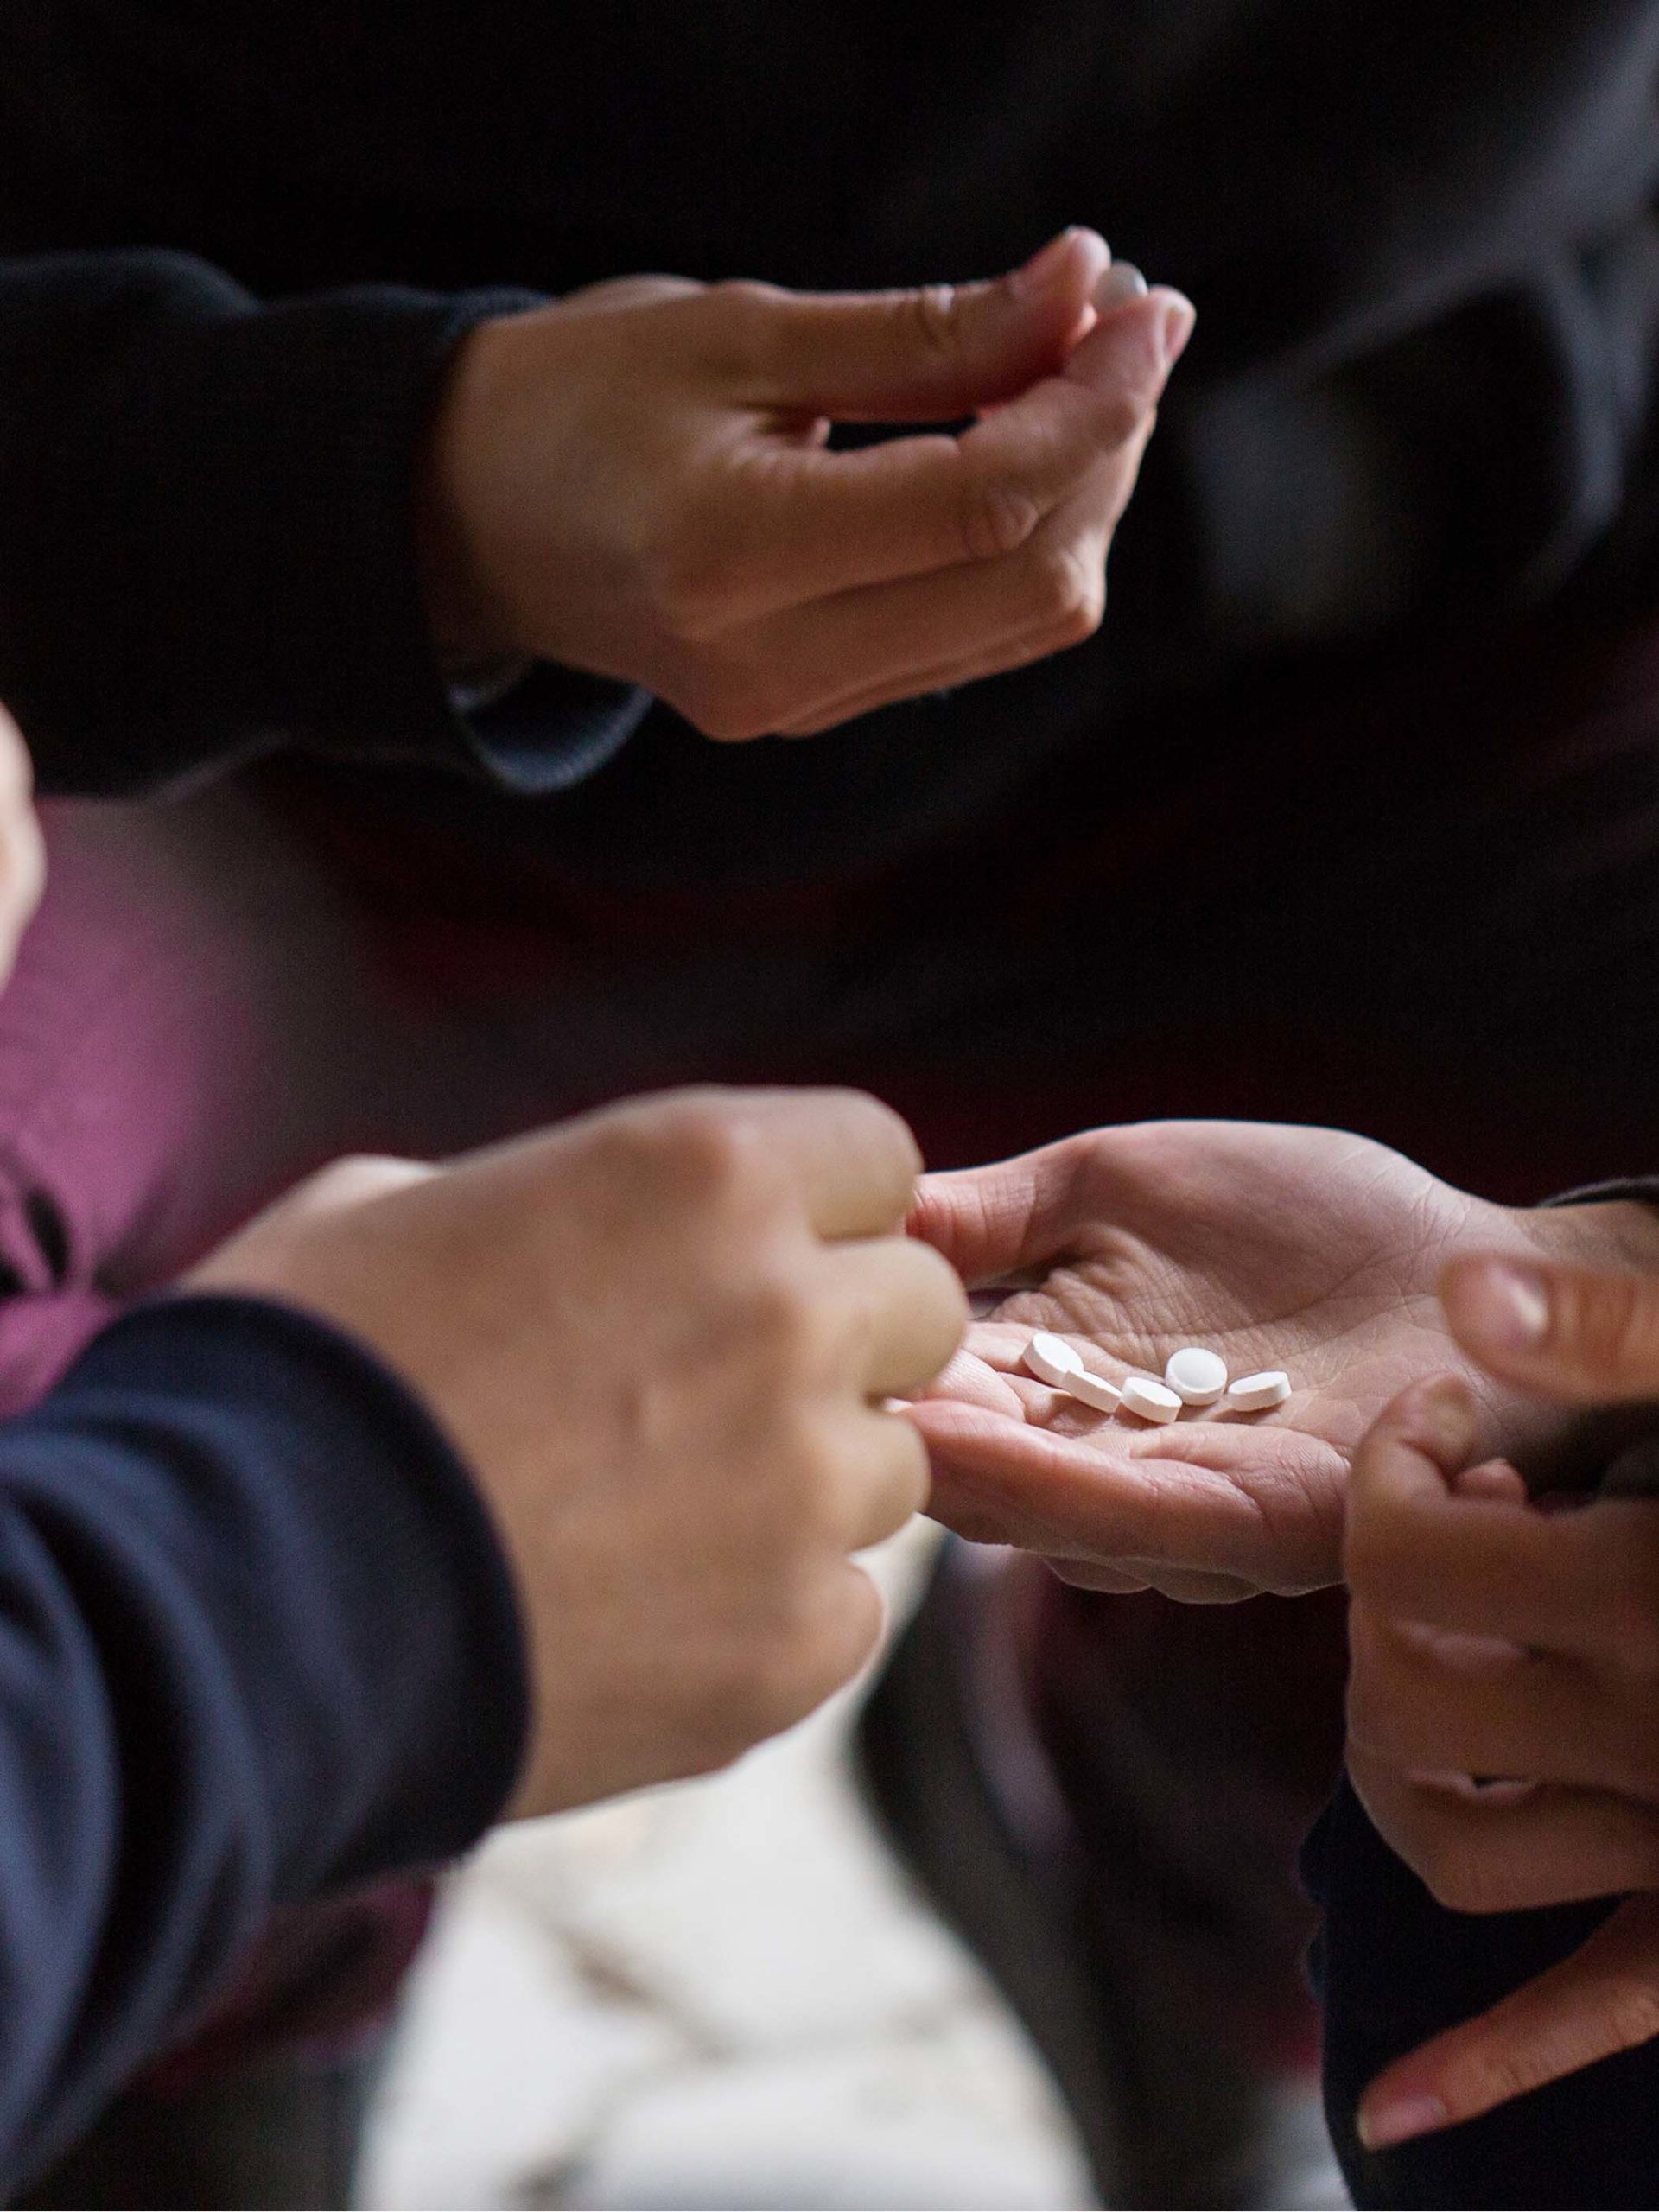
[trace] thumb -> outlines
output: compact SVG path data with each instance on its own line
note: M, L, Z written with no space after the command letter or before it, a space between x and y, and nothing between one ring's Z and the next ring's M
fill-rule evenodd
M995 281L865 294L804 294L754 287L767 320L759 387L749 395L759 406L848 421L950 421L1016 395L1063 368L1071 348L1095 321L1090 295L1111 259L1106 243L1092 230L1073 229L1061 233L1020 270Z
M1659 1896L1633 1897L1620 1907L1577 1952L1478 2017L1440 2035L1388 2069L1369 2088L1360 2103L1356 2126L1367 2149L1382 2150L1475 2118L1510 2100L1659 2036Z
M1448 1322L1459 1344L1493 1374L1552 1397L1593 1402L1643 1399L1659 1395L1659 1281L1635 1274L1605 1274L1532 1262L1470 1258L1454 1262L1441 1277L1440 1295Z
M907 1233L939 1250L968 1287L1007 1283L1024 1272L1044 1268L1085 1224L1075 1202L1077 1146L1074 1139L1063 1141L993 1166L921 1176L906 1226Z

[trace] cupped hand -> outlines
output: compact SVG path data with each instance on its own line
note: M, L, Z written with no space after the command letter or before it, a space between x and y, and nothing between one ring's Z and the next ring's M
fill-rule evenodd
M811 734L895 700L961 683L1081 642L1100 621L1109 537L1130 494L1164 383L1192 327L1192 308L1178 293L1099 296L1110 256L1095 232L1073 230L1001 281L871 295L807 295L749 282L705 286L671 277L619 279L537 311L485 321L460 346L432 427L420 504L429 603L439 642L451 657L535 656L645 686L715 739ZM906 435L849 452L828 448L832 423L961 423L968 429Z
M1459 2024L1391 2066L1366 2090L1357 2120L1363 2141L1377 2150L1478 2115L1516 2095L1659 2034L1659 1505L1651 1497L1605 1496L1567 1513L1539 1510L1514 1469L1482 1459L1480 1424L1465 1385L1448 1380L1417 1387L1393 1403L1364 1440L1354 1464L1345 1560L1352 1593L1349 1768L1376 1827L1446 1906L1467 1912L1510 1911L1633 1892L1573 1955L1473 2020ZM1576 1403L1659 1399L1659 1280L1465 1260L1448 1271L1443 1295L1461 1346L1509 1384ZM1614 1463L1608 1486L1652 1489L1658 1461L1645 1441Z
M1382 1145L1319 1128L1220 1122L1163 1122L1091 1131L999 1166L924 1179L911 1230L941 1250L971 1284L1003 1293L913 1417L931 1450L934 1514L963 1535L1039 1552L1068 1580L1106 1591L1152 1587L1198 1602L1304 1591L1340 1580L1344 1492L1353 1450L1383 1406L1413 1379L1451 1370L1465 1374L1475 1396L1484 1451L1545 1459L1569 1421L1477 1370L1453 1343L1434 1293L1442 1267L1460 1250L1609 1256L1652 1249L1659 1236L1645 1208L1616 1204L1541 1212L1506 1209L1460 1192ZM1235 1376L1268 1367L1288 1371L1294 1395L1270 1414L1188 1414L1167 1428L1096 1413L1020 1371L1022 1347L1039 1326L1068 1337L1091 1366L1116 1382L1138 1368L1160 1373L1168 1352L1188 1342L1213 1347Z

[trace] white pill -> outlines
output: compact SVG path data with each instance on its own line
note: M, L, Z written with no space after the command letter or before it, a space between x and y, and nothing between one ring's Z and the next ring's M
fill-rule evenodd
M1266 1370L1242 1377L1230 1386L1226 1393L1226 1404L1236 1410L1254 1411L1274 1408L1285 1402L1291 1395L1291 1384L1287 1375L1282 1370Z
M1131 263L1114 262L1097 282L1092 296L1092 302L1099 314L1105 315L1132 299L1146 296L1150 288L1142 272Z
M1127 1380L1121 1395L1123 1408L1151 1422L1166 1424L1176 1421L1181 1410L1181 1400L1175 1391L1151 1378L1136 1376Z
M1189 1345L1172 1354L1165 1369L1165 1382L1188 1406L1204 1406L1216 1403L1228 1385L1227 1364L1213 1351Z
M1068 1394L1096 1409L1106 1413L1116 1412L1124 1395L1116 1385L1106 1378L1084 1368L1067 1376L1061 1386Z
M1083 1371L1084 1363L1079 1354L1063 1340L1049 1332L1039 1331L1032 1336L1022 1355L1024 1364L1033 1375L1055 1387L1068 1388L1072 1378Z

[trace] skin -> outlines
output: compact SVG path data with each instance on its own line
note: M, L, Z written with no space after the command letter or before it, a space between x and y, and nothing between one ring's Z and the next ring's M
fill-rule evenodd
M468 1464L497 1525L520 1596L532 1691L531 1736L511 1813L538 1815L719 1765L804 1714L851 1676L872 1652L882 1621L880 1596L851 1555L894 1532L925 1500L926 1466L918 1437L886 1401L925 1384L958 1343L967 1313L960 1286L944 1262L899 1234L920 1161L907 1128L886 1108L855 1092L704 1092L638 1100L439 1171L391 1160L345 1162L269 1211L194 1273L190 1287L274 1297L315 1312L367 1344L423 1398Z
M486 321L459 348L431 429L419 508L429 605L440 646L456 661L529 655L643 685L717 740L816 733L890 702L969 681L1081 642L1099 625L1111 532L1130 495L1165 380L1194 324L1191 303L1168 289L1095 304L1110 257L1096 233L1065 232L1022 270L995 282L868 295L805 295L756 283L635 276L595 286L541 310ZM967 429L914 434L854 452L827 448L831 423L961 423Z
M1357 2117L1362 2139L1379 2149L1477 2116L1510 2098L1659 2034L1659 1746L1653 1723L1659 1675L1659 1503L1607 1497L1567 1514L1541 1511L1512 1467L1484 1460L1479 1420L1465 1385L1449 1379L1418 1385L1391 1404L1355 1457L1345 1562L1353 1595L1349 1769L1375 1825L1446 1905L1484 1913L1619 1895L1626 1899L1580 1951L1481 2016L1442 2035L1388 2069L1367 2091ZM1459 1345L1493 1378L1564 1405L1599 1405L1659 1398L1659 1286L1650 1274L1608 1274L1464 1260L1447 1271L1442 1290L1448 1325ZM1477 1795L1463 1777L1516 1777L1514 1784Z
M22 937L44 893L46 871L45 849L32 801L33 779L29 755L14 721L0 708L0 987L10 977Z
M1038 1552L1068 1581L1107 1591L1154 1588L1196 1602L1306 1591L1341 1580L1344 1500L1354 1452L1382 1408L1411 1381L1448 1370L1464 1375L1476 1406L1480 1457L1515 1453L1541 1469L1570 1446L1573 1419L1465 1357L1435 1295L1442 1268L1461 1252L1659 1268L1659 1226L1645 1207L1617 1204L1542 1212L1500 1208L1453 1189L1388 1148L1341 1132L1237 1123L1166 1122L1090 1131L1007 1163L924 1179L910 1227L989 1297L989 1310L912 1417L931 1452L934 1484L931 1510L963 1535ZM1119 1382L1135 1367L1160 1373L1169 1351L1192 1342L1217 1350L1234 1375L1282 1366L1296 1387L1287 1404L1269 1414L1190 1414L1166 1429L1092 1411L1020 1370L1024 1342L1039 1326L1071 1340L1094 1370Z

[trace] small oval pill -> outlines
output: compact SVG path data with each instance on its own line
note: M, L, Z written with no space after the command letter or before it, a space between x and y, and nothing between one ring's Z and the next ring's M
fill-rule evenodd
M1107 1413L1115 1412L1122 1402L1123 1392L1107 1378L1084 1369L1066 1377L1061 1387L1071 1395L1097 1410Z
M1121 1394L1123 1408L1151 1422L1164 1424L1174 1421L1181 1411L1181 1401L1177 1393L1162 1383L1150 1378L1135 1376L1127 1381Z
M1023 1363L1033 1375L1054 1387L1068 1388L1071 1379L1084 1370L1081 1355L1062 1339L1047 1332L1039 1331L1033 1334L1022 1355Z
M1226 1393L1226 1403L1236 1410L1254 1411L1271 1408L1284 1403L1291 1395L1291 1384L1287 1375L1283 1370L1265 1370L1239 1379L1230 1386Z
M1188 1345L1173 1353L1166 1365L1165 1382L1187 1406L1203 1406L1216 1403L1228 1385L1228 1370L1225 1362L1211 1351Z

